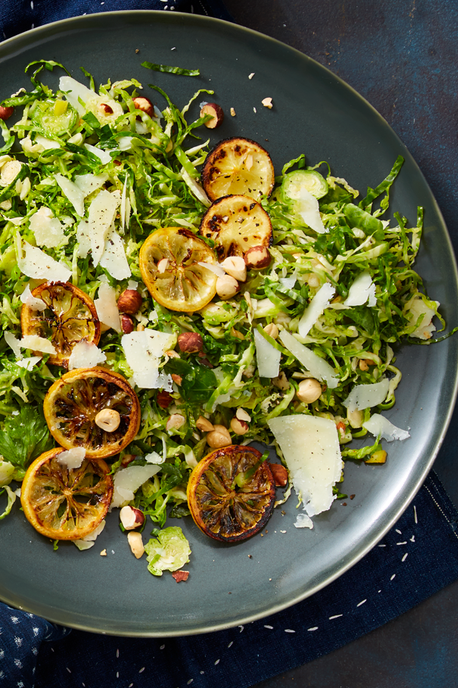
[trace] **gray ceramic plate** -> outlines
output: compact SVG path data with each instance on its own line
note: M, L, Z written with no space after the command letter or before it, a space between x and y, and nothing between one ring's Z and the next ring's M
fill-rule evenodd
M55 553L50 543L32 530L17 507L14 515L0 522L0 599L59 623L92 631L135 636L183 635L219 629L265 616L309 596L339 576L369 551L401 514L421 484L431 466L443 438L455 398L457 359L456 341L448 340L437 346L417 346L403 349L397 360L404 373L395 408L387 415L395 417L397 425L411 430L411 439L390 445L388 463L382 467L346 465L344 490L357 496L344 507L336 502L331 511L316 518L313 531L294 528L296 500L293 496L282 511L277 510L263 536L234 546L221 546L202 535L188 518L182 524L193 549L189 581L178 585L168 574L159 579L148 574L145 564L134 559L113 515L94 548L81 554L72 544L62 544ZM399 153L407 159L392 196L393 206L414 222L418 203L425 206L426 228L417 267L425 279L431 297L440 301L448 323L458 323L457 274L449 238L435 201L419 169L399 139L371 106L329 71L289 47L248 30L208 18L163 12L122 12L82 17L48 25L0 44L0 98L6 97L28 83L23 70L30 61L45 58L61 62L79 79L81 66L94 74L97 83L136 76L144 86L156 81L181 108L197 88L212 88L228 116L216 134L218 139L237 134L257 140L271 152L277 172L286 161L305 152L310 164L327 159L336 175L343 176L363 192L383 179ZM140 66L143 60L200 69L201 77L193 78L153 73ZM263 108L261 100L272 96L274 109ZM55 85L57 76L46 77ZM107 548L105 559L98 553ZM229 116L231 106L237 116Z

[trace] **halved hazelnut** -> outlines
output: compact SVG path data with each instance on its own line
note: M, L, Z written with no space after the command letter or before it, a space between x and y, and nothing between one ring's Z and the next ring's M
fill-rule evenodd
M218 277L216 281L216 290L218 295L221 299L226 300L234 296L238 292L240 288L237 280L233 277L228 274L221 277Z
M99 107L105 114L113 114L113 110L111 106L109 104L105 103L101 103Z
M266 333L267 334L274 339L278 339L277 338L279 334L279 330L276 324L274 323L269 323L263 328Z
M95 421L96 425L107 432L113 432L119 427L121 419L119 412L113 409L106 408L101 410L95 417Z
M2 106L0 106L0 119L4 121L8 119L13 115L14 111L14 107Z
M154 113L154 107L150 100L143 96L138 96L133 99L133 103L136 109L138 109L146 113L149 117L153 117Z
M211 119L205 122L205 126L210 129L214 129L220 126L224 119L224 114L223 110L219 104L213 103L207 103L202 106L200 112L200 116L203 117L206 115L211 115Z
M247 250L244 256L246 267L249 269L262 269L268 267L271 261L271 256L269 250L266 246L261 245L257 246L254 246Z
M156 400L159 406L164 409L168 408L168 406L172 403L173 399L170 393L166 391L159 391L156 396Z
M142 304L143 300L142 296L137 290L133 289L126 289L119 297L117 304L120 312L125 314L132 315L138 312Z
M201 351L203 348L203 340L201 334L196 332L183 332L178 337L178 345L181 351L185 353L195 353Z
M212 448L220 448L225 446L229 446L233 443L229 432L226 427L222 425L216 424L213 430L207 433L206 437L208 445Z
M127 534L128 543L133 554L137 559L141 558L144 553L144 547L141 533L137 531L132 531Z
M125 530L133 530L142 526L145 521L145 517L144 513L140 510L129 505L123 506L120 511L120 519L121 523Z
M199 417L196 422L196 428L199 430L203 432L210 432L214 430L214 426L209 420L202 416L199 416Z
M246 279L246 265L244 260L242 256L230 256L225 259L220 264L227 274L231 276L238 281L244 282Z

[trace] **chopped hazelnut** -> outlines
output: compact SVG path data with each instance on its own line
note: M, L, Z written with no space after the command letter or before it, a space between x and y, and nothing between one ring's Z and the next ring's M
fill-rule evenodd
M113 114L113 110L111 106L109 104L105 103L101 103L99 107L105 114Z
M167 431L178 429L182 427L186 423L186 419L182 414L175 413L170 416L167 421L166 426Z
M276 463L270 463L270 467L275 481L275 485L279 487L283 487L287 484L288 478L288 473L286 468L282 464Z
M175 373L172 373L171 376L176 385L180 386L182 383L182 376L179 375Z
M157 269L160 274L163 274L167 268L169 263L169 260L166 258L162 258L157 264Z
M279 329L275 323L270 323L263 328L267 335L268 335L274 339L277 339L279 333Z
M223 110L219 104L213 103L207 103L200 109L200 116L203 117L206 115L211 115L212 118L206 122L205 121L205 126L210 129L214 129L220 126L224 119L224 114Z
M236 412L236 417L241 420L248 422L252 421L251 420L251 416L241 407L239 407Z
M236 116L236 112L234 108L232 106L230 109L230 114L233 118L234 117Z
M132 552L137 559L141 558L144 553L144 547L141 533L137 531L130 531L127 536L129 546Z
M266 97L261 101L263 106L269 109L271 109L273 108L272 97Z
M245 262L248 269L261 269L265 268L270 264L271 260L271 256L269 251L266 246L261 245L259 246L254 246L247 250L244 256Z
M136 109L138 109L146 113L149 117L153 117L154 113L154 107L150 100L143 96L138 96L133 99L133 103Z
M203 348L203 340L201 334L196 332L183 332L178 337L178 345L180 349L183 353L195 353L201 351Z
M128 289L120 294L117 304L119 311L122 313L130 315L137 313L141 306L143 301L141 294L137 290L133 289Z

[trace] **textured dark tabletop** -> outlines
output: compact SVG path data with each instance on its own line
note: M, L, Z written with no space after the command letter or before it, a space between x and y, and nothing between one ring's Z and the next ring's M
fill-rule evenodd
M458 3L454 0L379 0L375 2L323 0L226 0L225 4L238 24L256 30L294 47L328 68L359 92L383 116L409 149L430 185L445 219L456 253L458 249L458 164L457 157L458 107L458 74L456 60L458 37ZM291 686L318 688L458 688L458 585L457 581L406 614L341 649L301 667L259 684L255 688L284 688ZM456 410L447 435L435 464L435 469L453 501L458 506L458 464L456 449L458 437L458 414Z

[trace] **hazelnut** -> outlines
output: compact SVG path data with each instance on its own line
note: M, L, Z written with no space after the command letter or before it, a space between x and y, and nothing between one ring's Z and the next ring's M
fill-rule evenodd
M154 113L154 107L150 100L143 96L138 96L133 99L133 103L136 109L138 109L145 113L150 117L153 117Z
M121 419L119 412L113 409L106 408L100 411L95 417L95 421L96 425L107 432L113 432L119 427Z
M178 375L179 374L172 373L171 376L176 385L180 386L182 383L182 376Z
M266 246L258 245L260 246L254 246L247 250L244 256L245 261L247 269L261 269L265 268L270 264L271 260L271 256L269 250Z
M4 121L8 119L13 115L14 109L13 107L4 106L0 106L0 119Z
M263 106L269 109L272 109L273 107L272 97L266 97L261 101Z
M249 426L247 422L238 418L235 415L232 419L230 423L231 430L238 435L242 435L246 434L249 430Z
M203 347L203 341L202 337L200 333L194 332L183 332L178 337L178 345L181 352L188 353L195 353L201 351Z
M251 416L241 407L239 407L236 412L236 417L241 420L248 422L252 421L251 420Z
M208 445L212 448L220 448L226 446L230 446L232 442L230 434L226 427L222 425L216 424L213 430L207 433L206 437Z
M156 398L157 403L161 408L166 409L172 403L173 399L170 393L166 391L161 391L157 393Z
M276 377L272 379L272 384L282 391L288 390L290 386L290 384L288 380L284 371L281 371L279 375Z
M305 403L311 403L317 400L321 396L322 390L321 383L320 385L319 381L313 378L308 378L299 382L298 389L296 395L299 400Z
M218 295L221 299L226 300L234 296L239 290L239 284L235 278L227 274L221 277L218 277L216 281L216 290Z
M362 359L360 360L359 361L359 367L361 371L366 372L369 368L369 366L366 360Z
M132 531L127 534L128 543L133 554L137 559L141 558L144 553L144 547L141 533L137 531Z
M275 323L270 323L263 328L267 335L274 339L277 339L279 333L279 329Z
M209 420L202 416L201 416L197 419L196 424L196 428L201 431L204 432L210 432L214 430L214 426Z
M223 122L224 118L224 114L223 110L219 104L213 103L207 103L202 106L200 113L200 117L204 117L206 115L211 115L211 119L205 122L205 126L210 129L214 129L220 126Z
M105 103L101 103L99 107L105 114L110 115L108 114L113 114L113 110L111 106L109 104Z
M287 484L288 478L288 473L286 468L282 464L276 463L271 463L270 468L274 478L275 484L278 487L283 487Z
M134 325L132 317L128 315L122 313L121 318L121 329L124 334L128 334L132 332L134 329Z
M141 294L137 290L133 289L127 289L119 296L117 304L119 311L122 313L130 315L137 313L141 306L143 301Z
M226 273L231 276L238 281L244 282L246 279L246 266L243 257L239 256L230 256L223 260L220 264Z
M182 427L186 422L186 418L180 414L176 413L169 416L166 425L166 430L168 431L172 430L176 430Z
M143 525L145 521L145 517L144 513L140 510L128 505L121 508L120 513L120 519L121 523L125 530L133 530Z

